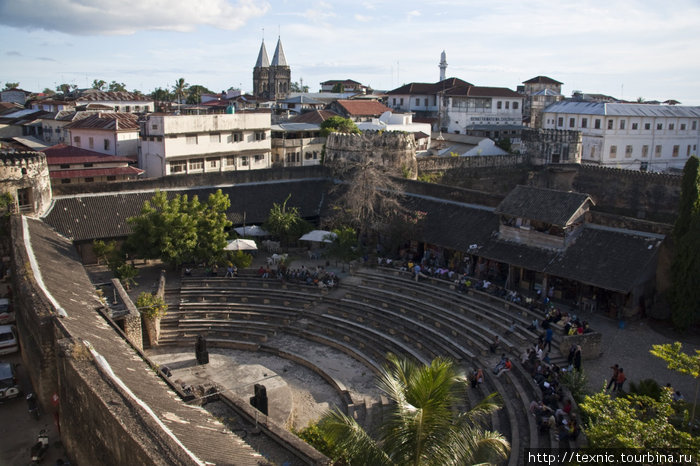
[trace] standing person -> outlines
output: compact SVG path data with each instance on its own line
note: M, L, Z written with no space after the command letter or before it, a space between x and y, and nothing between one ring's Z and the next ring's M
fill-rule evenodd
M620 367L619 370L614 390L617 391L622 391L622 388L626 380L626 376L622 367Z
M577 344L576 349L574 355L574 368L577 372L581 370L581 346Z
M551 325L549 325L546 330L545 334L544 343L544 347L548 349L547 350L551 352L551 345L553 337L553 331L551 327Z
M616 383L617 377L619 373L619 364L615 364L609 368L613 370L612 378L611 376L609 383L607 384L606 391L610 389L610 387L614 385Z

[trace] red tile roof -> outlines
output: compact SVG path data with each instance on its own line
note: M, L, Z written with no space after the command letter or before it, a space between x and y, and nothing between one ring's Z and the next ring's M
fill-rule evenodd
M65 128L74 129L92 129L114 131L139 131L138 116L130 113L104 112L99 112L81 120L72 122L65 126Z
M109 92L93 90L89 90L84 92L81 96L76 99L77 102L92 101L145 101L153 101L153 100L143 95L123 91L113 92Z
M457 78L448 78L444 80L434 83L410 83L393 90L387 92L387 94L402 95L420 95L433 94L458 86L472 86L472 84Z
M345 110L349 116L379 116L387 111L391 111L391 109L376 101L350 100L338 100L337 104Z
M537 76L537 77L529 79L529 80L523 82L523 84L564 84L560 82L548 77L544 76Z
M42 150L46 155L48 165L72 164L81 163L113 163L117 162L128 163L133 163L137 161L134 158L108 155L64 144L58 144Z
M135 176L141 175L145 171L134 167L129 167L94 168L59 170L50 171L49 175L51 179L80 178L90 177L130 175Z

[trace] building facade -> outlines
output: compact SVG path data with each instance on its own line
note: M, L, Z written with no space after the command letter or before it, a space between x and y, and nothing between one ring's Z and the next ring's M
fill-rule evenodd
M198 115L151 115L141 122L141 134L139 144L139 166L146 171L147 177L158 177L176 174L187 174L269 168L271 164L271 116L269 112L260 110L230 114Z
M73 121L62 128L70 133L70 145L108 155L136 158L138 151L139 126L137 115L132 113L96 112L84 118Z
M563 101L551 105L543 111L543 127L547 129L562 129L580 131L582 135L582 163L587 163L613 167L660 172L672 169L682 169L689 156L696 154L700 140L700 107L674 106L646 104Z
M290 92L291 78L291 70L287 63L281 43L281 39L278 39L272 62L269 62L264 42L262 42L258 57L253 72L253 95L259 101L283 99L288 97Z
M523 107L523 123L528 126L534 128L542 128L542 111L548 106L564 99L561 90L562 83L546 76L538 76L523 82L523 86L519 86L519 92L521 91L524 96Z
M272 166L277 167L302 166L317 165L321 164L321 155L327 138L321 136L320 124L308 123L299 123L287 122L278 124L272 126Z

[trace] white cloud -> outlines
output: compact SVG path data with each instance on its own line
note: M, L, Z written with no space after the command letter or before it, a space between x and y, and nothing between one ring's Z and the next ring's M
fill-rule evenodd
M421 12L417 10L413 10L407 13L407 17L409 17L409 18L421 16Z
M81 0L26 0L0 2L0 24L21 28L50 30L79 35L132 34L141 30L193 31L197 26L205 25L227 30L234 30L243 26L251 19L265 14L270 8L269 3L252 0L239 0L234 5L226 0L198 0L194 2L187 0L122 0L118 2L111 0L92 0L88 2Z
M307 9L304 13L303 16L307 19L315 23L321 24L332 18L336 16L334 12L332 11L333 7L329 3L321 1L316 4L314 8Z
M372 20L372 17L364 15L356 14L355 13L354 17L356 21L363 22L368 22Z

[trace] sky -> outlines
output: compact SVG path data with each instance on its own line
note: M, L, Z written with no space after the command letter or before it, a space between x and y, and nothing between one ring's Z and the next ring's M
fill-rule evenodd
M440 54L445 49L448 65L447 74L480 86L515 88L524 81L541 74L563 82L562 93L569 97L574 90L605 94L628 100L678 100L684 105L700 105L700 0L577 0L404 1L223 0L0 0L0 88L7 82L19 82L22 90L37 91L67 83L89 88L94 79L123 82L129 90L137 89L147 93L158 87L171 87L179 77L217 92L231 87L252 90L252 72L263 37L270 61L279 36L294 80L301 81L313 92L319 90L322 80L351 79L384 91L411 82L438 82Z

